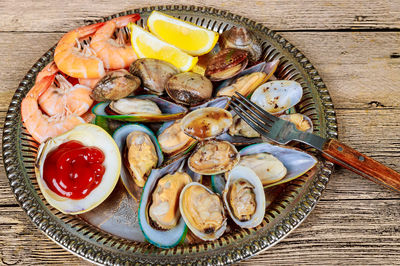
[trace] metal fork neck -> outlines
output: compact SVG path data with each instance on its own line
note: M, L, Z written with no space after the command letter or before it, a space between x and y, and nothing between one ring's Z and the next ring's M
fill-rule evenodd
M311 133L305 132L300 132L300 130L295 138L295 140L304 143L313 147L320 151L323 151L323 148L327 140L327 139L321 137Z

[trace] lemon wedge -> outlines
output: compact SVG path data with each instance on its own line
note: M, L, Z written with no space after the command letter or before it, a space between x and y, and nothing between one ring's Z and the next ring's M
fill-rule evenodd
M176 18L157 11L153 11L147 21L147 25L150 31L159 38L179 48L189 54L195 56L205 54L212 50L218 40L219 34L215 32L196 25Z
M138 26L132 23L127 25L131 32L131 43L133 48L135 52L139 58L151 58L163 60L168 62L172 64L182 71L189 71L197 63L198 59L197 57L193 57L182 51L176 47L161 40L149 32Z

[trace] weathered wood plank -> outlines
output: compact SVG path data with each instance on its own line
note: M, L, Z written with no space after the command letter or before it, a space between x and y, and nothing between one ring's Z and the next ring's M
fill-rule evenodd
M384 258L385 265L398 263L400 246L400 234L398 222L400 216L398 200L355 200L321 201L304 223L280 243L255 257L242 263L244 265L263 263L274 265L290 264L294 262L298 264L319 264L323 261L323 265L344 264L348 265L359 264L380 264ZM20 207L12 207L0 209L0 239L3 261L9 263L19 262L24 265L41 263L74 264L86 264L80 259L63 250L43 235L28 221ZM34 240L35 245L31 245Z
M299 48L313 63L326 83L334 102L336 108L384 108L396 108L400 107L400 59L392 55L400 54L400 32L367 32L360 33L338 32L306 32L286 32L281 34ZM58 41L63 33L0 33L0 39L4 40L0 45L0 55L3 59L0 63L0 71L2 75L2 81L0 85L0 110L6 110L12 96L20 81L36 60Z
M266 25L275 30L292 30L363 29L400 29L400 7L393 1L380 1L376 0L370 1L355 0L351 1L340 0L336 1L324 0L314 1L310 0L302 1L277 0L267 1L255 1L250 6L247 1L231 0L222 0L217 2L213 0L178 1L168 0L163 0L155 2L145 2L136 0L130 1L114 1L111 6L108 1L101 0L94 3L90 1L71 1L67 2L58 0L50 2L42 0L30 2L17 2L10 0L4 0L0 5L0 31L67 31L83 24L83 20L93 20L119 12L151 5L182 4L205 6L228 10L236 14L244 16Z

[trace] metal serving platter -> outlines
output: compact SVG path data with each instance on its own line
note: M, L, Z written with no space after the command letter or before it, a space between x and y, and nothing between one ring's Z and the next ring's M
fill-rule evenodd
M110 234L110 229L119 224L127 226L135 220L135 214L123 212L115 217L115 211L110 215L119 219L107 219L107 203L101 205L101 209L96 210L90 215L83 217L62 214L47 203L40 191L34 173L35 159L38 145L27 132L21 122L20 105L23 98L33 85L37 74L53 57L54 46L38 60L20 83L11 101L5 122L3 137L3 156L6 172L13 192L17 200L30 219L44 234L64 248L81 257L97 264L116 265L141 264L155 263L160 264L227 264L248 258L276 244L300 224L314 208L327 184L333 169L333 164L318 156L319 162L315 168L296 180L270 191L268 200L272 202L267 209L262 226L252 229L234 228L214 242L186 243L171 249L160 249L145 242L135 241L135 237L121 238L118 233ZM207 7L174 5L143 8L124 12L104 18L103 21L133 13L141 13L142 19L137 23L143 26L152 10L158 10L202 26L220 33L234 25L244 26L254 31L263 44L263 54L266 61L280 58L280 64L275 75L281 79L295 80L302 85L304 92L302 100L296 107L297 111L308 115L313 121L315 133L321 136L337 138L337 127L335 114L329 93L317 71L306 57L296 48L277 33L254 21L228 12ZM121 193L114 192L108 202L114 201L119 207L128 206L132 200L121 184L116 187ZM308 152L315 152L311 148Z

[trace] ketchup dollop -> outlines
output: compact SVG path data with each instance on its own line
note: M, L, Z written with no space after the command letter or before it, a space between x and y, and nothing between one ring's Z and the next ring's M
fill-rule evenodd
M105 172L105 168L103 164L105 157L104 153L98 148L90 146L90 147L84 145L79 141L73 140L62 144L48 154L44 163L44 179L47 185L52 191L60 196L76 200L79 200L84 198L94 189L99 185Z

